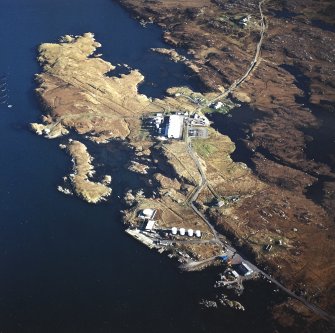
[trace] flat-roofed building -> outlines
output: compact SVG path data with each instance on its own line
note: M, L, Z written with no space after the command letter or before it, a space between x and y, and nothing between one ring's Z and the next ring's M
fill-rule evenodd
M253 273L253 270L244 262L239 263L241 264L235 265L236 272L237 270L241 275L246 276L247 276Z
M155 221L153 220L148 220L147 225L146 223L145 229L146 231L150 231L153 230L155 223Z
M177 115L179 114L175 115L170 115L165 129L165 136L169 138L180 139L181 139L183 134L184 116L182 115Z

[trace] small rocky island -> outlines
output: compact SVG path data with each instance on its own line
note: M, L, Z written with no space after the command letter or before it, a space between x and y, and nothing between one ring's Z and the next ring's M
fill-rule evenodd
M86 201L90 203L96 203L102 200L106 200L106 198L111 194L112 190L108 186L111 182L111 176L105 175L101 182L95 182L88 179L92 178L95 173L92 163L93 158L88 154L86 146L81 142L70 139L68 145L61 145L61 149L62 148L66 149L67 153L72 157L73 165L73 169L74 173L69 176L71 184L75 191L75 193ZM58 189L63 192L67 193L67 191L60 188ZM68 179L64 179L65 181Z

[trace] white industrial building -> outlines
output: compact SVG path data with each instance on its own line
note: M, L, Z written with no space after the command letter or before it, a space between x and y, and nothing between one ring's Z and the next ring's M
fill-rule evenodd
M247 276L251 274L252 272L253 274L253 271L246 263L242 262L241 264L244 268L246 271L244 275Z
M210 124L210 123L206 116L201 114L195 113L190 115L188 112L183 113L178 111L178 113L170 114L157 113L154 115L147 118L150 121L144 122L149 129L154 131L155 135L159 140L164 141L168 139L174 139L179 140L183 138L184 132L184 128L188 130L187 136L192 137L208 138L208 130L206 129Z
M219 109L224 105L223 103L219 101L220 102L218 102L214 105L214 109L218 110Z
M176 114L174 115L170 115L165 130L165 136L169 138L180 139L182 138L184 121L184 117L185 116Z
M139 214L140 215L138 215L140 219L145 220L153 219L155 216L157 211L154 209L148 208L146 208L142 210Z
M147 225L146 223L145 230L148 231L152 231L154 227L155 223L155 221L153 220L148 220Z
M207 117L203 115L195 114L190 118L190 125L193 126L200 126L207 127L211 124L210 123Z
M146 225L143 225L144 230L147 231L151 232L154 228L156 222L154 219L155 216L157 212L157 210L149 208L146 208L141 211L140 212L138 216L145 224Z
M234 277L237 278L239 277L239 274L234 270L231 271L231 272Z

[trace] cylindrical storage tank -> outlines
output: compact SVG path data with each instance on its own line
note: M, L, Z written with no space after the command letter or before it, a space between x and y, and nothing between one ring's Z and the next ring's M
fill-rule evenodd
M184 228L180 228L180 230L179 231L181 236L184 236L185 234L185 229Z
M196 237L200 238L201 236L201 231L200 230L196 230L195 233Z
M175 227L174 226L171 230L172 234L175 235L177 234L178 229Z
M188 229L188 231L187 232L189 237L192 237L193 235L193 229Z
M153 210L148 208L143 210L143 215L147 217L151 217L153 213Z

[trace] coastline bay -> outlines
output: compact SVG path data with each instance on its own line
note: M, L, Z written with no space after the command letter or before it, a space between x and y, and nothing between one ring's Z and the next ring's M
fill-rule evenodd
M119 181L113 188L112 205L104 203L97 206L89 206L78 199L64 196L55 190L59 180L71 167L69 159L58 147L59 141L42 140L28 131L27 123L38 120L41 107L35 95L34 73L39 72L36 56L37 45L45 41L56 41L59 36L93 31L103 46L101 50L105 58L115 63L126 63L141 70L146 79L139 91L154 97L161 96L167 87L185 84L197 89L197 82L192 81L183 65L170 62L163 56L150 52L151 47L164 47L160 29L151 25L144 29L116 4L109 0L89 1L41 1L5 0L0 16L1 28L0 36L5 46L0 55L1 72L8 77L9 103L14 104L11 110L5 105L0 106L1 148L1 222L0 263L2 270L0 281L0 328L5 332L135 332L156 332L158 328L162 332L220 332L224 326L228 332L239 332L253 324L253 329L258 332L268 332L271 324L267 307L275 298L271 287L260 283L248 289L243 297L248 311L242 314L226 310L215 312L203 311L198 304L199 299L210 295L217 271L186 274L181 274L174 263L146 249L123 233L123 227L120 220L118 196L129 182L136 183L137 179L119 168L129 151L120 149L116 143L110 147L119 157L109 165L113 180L116 176ZM255 298L262 295L255 307Z

